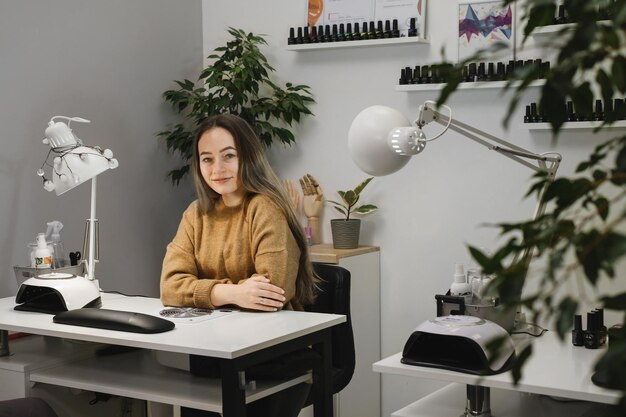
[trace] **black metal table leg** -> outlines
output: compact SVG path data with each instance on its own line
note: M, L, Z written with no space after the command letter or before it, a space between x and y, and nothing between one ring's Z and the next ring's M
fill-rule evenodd
M230 360L222 360L221 363L222 385L222 409L224 417L246 417L245 393L245 389L240 388L239 379L239 371L236 369L234 361Z
M331 333L330 328L326 332L322 332L320 341L312 347L321 355L322 360L318 367L313 368L314 409L314 417L333 417L332 387L332 374L331 370L332 366Z

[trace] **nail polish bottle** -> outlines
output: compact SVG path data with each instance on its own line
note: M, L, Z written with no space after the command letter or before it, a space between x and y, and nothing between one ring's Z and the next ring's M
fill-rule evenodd
M431 83L436 84L441 83L442 81L441 72L440 74L440 69L436 67L434 68L431 67L431 71L430 69L431 75Z
M358 21L357 23L356 21L354 24L354 30L352 34L352 39L355 40L361 40L361 34Z
M504 80L506 79L506 75L505 64L501 62L498 62L497 65L496 76L496 80Z
M292 45L296 43L295 36L294 37L295 31L295 30L292 26L289 30L288 45Z
M324 43L325 41L324 30L324 26L320 25L319 24L317 31L317 39L318 43Z
M376 39L376 23L375 25L374 21L370 21L370 25L367 31L367 39Z
M507 80L512 78L514 73L515 67L515 61L511 60L507 63L505 71L505 79Z
M338 28L337 24L333 24L332 27L331 42L336 42L339 40L338 33Z
M558 13L555 19L554 20L554 24L564 24L568 22L566 22L565 9L564 5L560 4L558 8Z
M474 82L476 81L477 73L477 68L476 63L470 63L468 66L468 76L467 81L470 82Z
M575 107L575 111L577 118L576 116L576 121L580 122L582 121L586 121L588 120L587 116L587 112L586 109L582 108Z
M392 36L393 38L397 38L400 37L400 33L398 27L398 21L397 19L393 19L392 26Z
M407 82L405 83L409 84L412 82L413 74L412 68L407 66L406 68L405 66L405 75Z
M625 113L624 108L624 100L618 98L614 100L614 109L615 119L618 120L623 120L624 118Z
M385 20L385 26L383 34L384 39L385 38L391 38L392 36L391 26L391 22L389 20Z
M489 62L487 65L487 68L486 81L496 81L494 80L495 76L495 69L494 64L493 62Z
M303 36L302 43L306 44L311 43L311 41L309 32L309 28L310 27L307 26L303 27Z
M468 73L468 66L463 66L462 70L461 81L462 82L467 82L469 76Z
M310 42L313 43L317 43L318 41L317 28L316 26L312 26L311 28L310 37Z
M406 69L401 69L401 71L399 81L399 85L406 85L407 83L406 73Z
M577 117L574 111L573 104L573 102L572 101L568 101L567 104L567 121L570 122L575 122L577 119Z
M574 328L572 331L572 344L575 346L584 346L584 333L582 329L582 315L574 315Z
M541 77L542 71L542 60L540 59L535 59L534 62L534 68L536 80L537 79L543 78Z
M525 108L525 112L526 110L524 117L524 123L530 123L532 122L531 113L531 107L530 105L526 105Z
M410 21L410 26L408 32L408 36L411 37L416 37L417 35L416 23L416 19L415 18L411 18Z
M339 26L338 41L346 41L345 25L342 22Z
M382 39L384 38L383 21L379 20L377 23L375 35L376 40L377 39Z
M413 77L411 81L412 84L421 84L422 80L421 79L421 73L420 68L419 66L415 66L413 72Z
M476 80L477 81L485 81L486 77L485 68L485 64L486 63L482 62L478 65Z
M604 316L602 308L597 308L593 310L596 312L596 319L598 331L599 339L599 346L604 346L607 341L608 330L604 323Z
M587 328L584 333L584 344L585 348L590 349L597 349L599 345L598 342L598 333L597 328L596 313L593 311L587 313Z
M605 117L602 106L602 101L600 100L595 100L595 108L593 116L595 121L603 121Z
M549 61L547 61L542 63L541 75L540 77L541 79L545 79L549 76L550 72L550 65L551 65Z
M355 39L353 37L352 24L347 22L346 27L345 40L347 41L351 41Z
M295 39L296 44L302 44L303 42L303 36L302 27L298 27L297 29L297 33L296 40Z
M361 40L365 40L369 39L368 24L367 22L363 22L362 27L362 31L360 32L360 36Z
M531 108L531 122L534 123L538 122L539 118L539 116L537 110L537 104L536 102L532 102L530 106Z
M325 25L324 30L323 42L331 42L331 32L330 25Z
M422 83L427 84L433 83L432 82L432 81L430 69L428 65L425 65L421 67Z
M604 113L605 119L610 120L615 117L614 112L613 103L613 99L608 99L610 100L604 102Z

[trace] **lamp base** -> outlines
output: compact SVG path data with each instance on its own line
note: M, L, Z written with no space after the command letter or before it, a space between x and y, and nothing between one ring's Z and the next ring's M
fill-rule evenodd
M15 310L28 311L33 311L53 314L85 307L98 308L102 306L99 289L94 282L82 276L70 278L30 278L23 282L18 290Z

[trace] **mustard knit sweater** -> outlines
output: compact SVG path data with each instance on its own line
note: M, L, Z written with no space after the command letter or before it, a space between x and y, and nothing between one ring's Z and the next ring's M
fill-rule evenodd
M301 310L302 306L294 300L295 284L299 266L300 251L280 208L266 196L256 195L237 207L226 207L220 199L213 211L202 213L196 200L184 212L176 236L168 246L163 263L160 285L161 299L164 305L206 308L214 308L209 297L213 286L219 283L240 284L255 273L266 275L273 283L285 291L286 303L284 308Z

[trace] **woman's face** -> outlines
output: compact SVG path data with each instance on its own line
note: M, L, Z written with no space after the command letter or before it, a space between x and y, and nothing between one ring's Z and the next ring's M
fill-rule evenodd
M235 206L241 203L245 194L245 191L240 183L238 174L239 168L238 152L235 146L235 142L233 136L226 130L220 127L214 127L204 133L200 138L198 144L199 164L201 173L204 180L211 189L221 195L226 206Z

